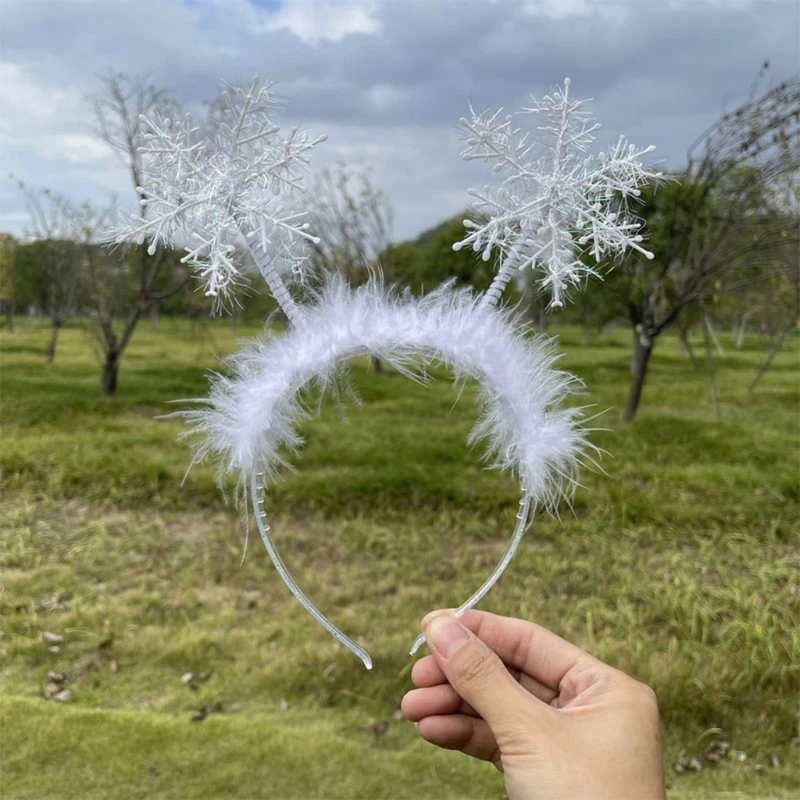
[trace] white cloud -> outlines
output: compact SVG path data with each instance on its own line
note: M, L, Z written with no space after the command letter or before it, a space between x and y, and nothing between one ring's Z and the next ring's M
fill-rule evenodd
M339 162L369 166L376 184L384 189L392 202L395 212L394 236L398 239L411 238L421 231L433 227L443 219L466 207L468 199L467 190L470 185L483 182L482 164L464 162L459 156L460 146L457 127L448 125L436 126L400 125L384 130L379 138L362 126L334 125L327 128L328 140L318 153L317 168L323 168Z
M591 0L523 0L523 9L530 14L543 14L558 19L590 14L603 5Z
M40 153L47 158L54 160L62 160L74 164L94 164L98 162L107 162L111 156L108 146L95 136L80 134L64 134L43 137L40 146Z
M18 115L37 125L41 120L51 122L69 113L81 99L80 94L68 88L55 88L37 82L18 65L4 61L0 66L0 104L4 128L8 126L14 115Z
M374 85L367 90L366 95L373 107L379 110L386 110L398 107L404 98L405 94L402 90L389 84L384 83Z
M69 87L59 88L40 83L18 65L6 63L0 66L0 108L2 115L0 126L0 143L7 169L13 171L18 160L25 154L58 163L84 165L108 163L113 157L107 146L88 131L85 100L80 89Z
M323 40L338 42L352 34L373 34L379 32L380 26L375 16L376 4L362 0L346 2L339 0L285 0L281 8L272 14L264 26L267 31L287 29L303 41L313 45Z

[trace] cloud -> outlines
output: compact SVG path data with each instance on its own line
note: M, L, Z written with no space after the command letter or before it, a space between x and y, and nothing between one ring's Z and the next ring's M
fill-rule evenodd
M303 41L313 45L323 40L338 42L352 34L374 34L379 30L380 26L375 16L376 2L341 2L341 0L285 0L282 6L268 17L265 28L268 31L287 29Z
M256 73L277 82L276 89L290 100L280 120L331 135L321 153L321 165L343 159L370 162L396 206L396 236L409 237L465 204L467 186L485 182L482 170L459 161L456 125L471 99L477 108L502 106L514 111L570 75L575 95L595 98L590 107L603 124L599 146L625 132L635 143L653 144L668 166L680 166L690 141L724 110L745 98L763 58L770 58L773 83L797 69L799 6L791 0L651 0L642 3L611 0L210 0L137 0L136 4L91 0L4 0L4 57L0 72L0 143L5 167L33 185L45 185L79 199L104 199L110 190L131 198L130 179L113 155L92 138L91 117L85 96L101 88L97 76L112 68L132 75L147 73L153 82L170 90L186 107L199 114L222 80L245 85ZM0 230L20 231L21 200L10 181L0 182Z
M106 170L114 159L113 153L88 129L83 93L75 85L58 87L38 82L28 73L15 64L3 63L0 67L0 106L2 113L0 124L0 148L4 155L4 166L19 179L23 179L29 184L37 182L35 173L56 170L59 174L75 165L93 165L101 170ZM8 186L4 186L3 198L8 198ZM20 199L14 194L18 204Z
M46 85L39 85L28 76L18 65L6 62L0 64L0 104L8 116L4 116L1 124L5 130L9 129L9 116L14 115L25 116L33 125L42 120L51 122L66 111L76 100L75 93L65 88L52 88Z

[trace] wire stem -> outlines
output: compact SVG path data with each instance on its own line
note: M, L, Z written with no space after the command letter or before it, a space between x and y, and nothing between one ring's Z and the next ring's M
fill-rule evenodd
M508 254L494 278L489 288L481 299L479 307L484 308L494 306L498 303L509 281L517 268L521 254L523 238L521 234L517 241Z
M301 313L297 304L291 296L283 280L272 262L265 265L259 265L260 270L273 296L278 303L292 325L297 325L301 318Z
M338 641L346 647L363 662L367 670L372 669L372 661L368 653L329 621L311 602L294 581L276 549L270 534L270 527L265 523L266 513L260 505L259 499L262 498L264 489L259 483L256 473L252 473L250 486L252 507L258 528L265 547L277 571L289 589L313 618L321 625Z
M531 496L525 495L520 501L520 507L514 532L503 556L490 575L477 591L454 612L452 616L458 618L479 603L494 585L508 566L517 549L531 517ZM425 634L420 634L416 639L409 654L414 656L425 640Z

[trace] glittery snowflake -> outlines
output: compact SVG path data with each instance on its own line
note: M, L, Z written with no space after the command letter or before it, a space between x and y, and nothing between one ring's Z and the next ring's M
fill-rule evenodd
M144 119L148 130L140 149L144 160L140 189L142 214L129 213L124 226L115 233L116 242L148 242L151 254L159 244L182 247L187 251L182 261L193 266L207 293L221 304L244 273L256 269L264 275L274 295L284 297L286 290L278 275L287 264L297 271L304 258L304 242L319 242L310 232L295 195L304 188L302 180L311 150L326 139L294 129L284 136L270 118L277 104L268 84L262 85L256 77L248 90L238 88L223 92L209 125L197 126L189 114L177 121L166 118Z
M641 185L662 175L644 166L641 159L655 148L638 149L621 137L615 145L595 156L586 154L600 126L569 94L570 78L558 89L521 112L542 117L544 124L535 129L541 133L535 136L516 125L513 116L486 112L461 119L464 159L485 161L503 181L499 187L470 191L475 219L463 222L470 232L454 249L469 245L487 261L497 252L503 257L500 270L483 301L495 305L512 274L519 269L538 268L545 272L540 284L552 294L551 306L561 306L568 288L593 270L582 261L588 251L597 262L608 256L616 256L631 248L652 259L652 254L642 246L641 223L629 214L628 199L639 197Z

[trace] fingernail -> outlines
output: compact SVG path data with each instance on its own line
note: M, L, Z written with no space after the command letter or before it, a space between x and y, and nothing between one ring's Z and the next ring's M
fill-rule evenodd
M464 645L469 641L470 635L463 626L450 617L437 617L431 621L426 631L426 638L430 646L434 649L444 658L449 659Z
M420 628L424 632L433 619L439 616L448 615L452 615L454 609L438 609L426 614L421 621Z

